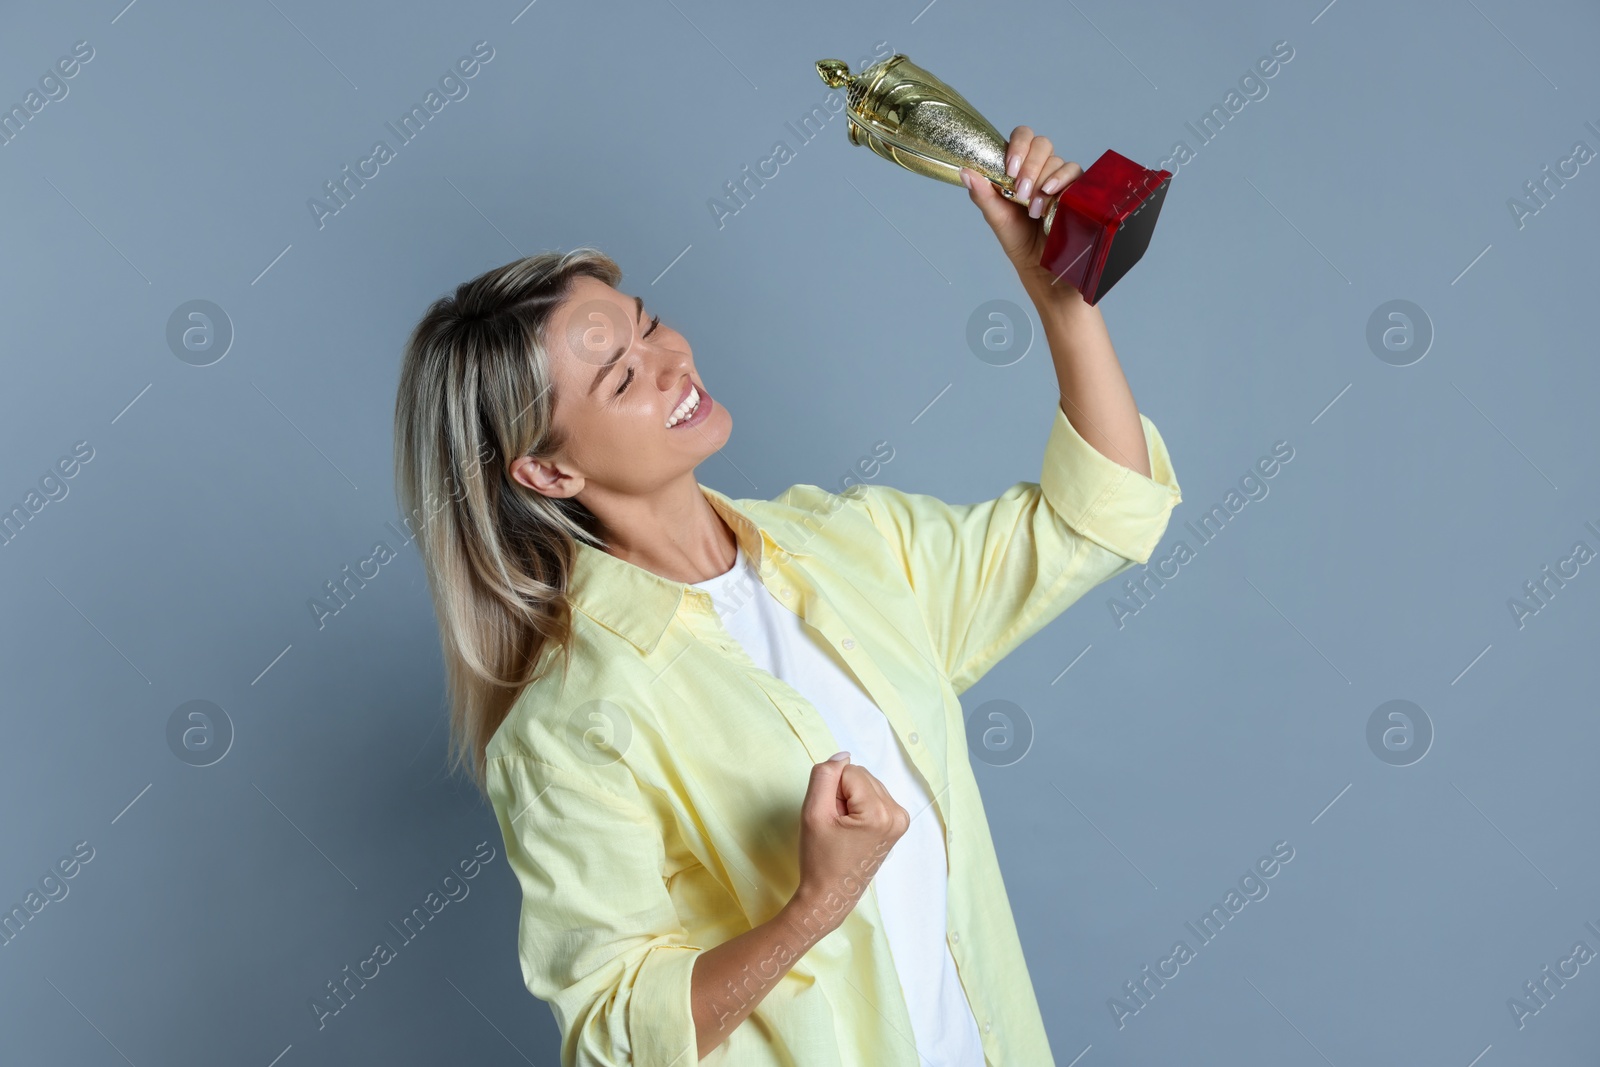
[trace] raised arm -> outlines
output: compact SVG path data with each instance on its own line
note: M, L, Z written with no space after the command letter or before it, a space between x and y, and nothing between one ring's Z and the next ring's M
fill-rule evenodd
M964 692L997 663L1091 589L1150 557L1167 527L1172 508L1181 500L1181 491L1160 433L1149 419L1140 414L1141 449L1149 456L1153 477L1147 477L1106 457L1081 436L1056 404L1038 482L1016 482L994 499L971 504L950 504L934 496L874 483L853 486L850 494L892 550L905 581L915 594L938 662L957 693Z
M1017 182L1020 195L1031 200L1028 209L1003 197L989 181L963 169L971 199L978 205L1040 315L1058 379L1061 408L1083 439L1108 458L1146 477L1152 473L1138 411L1099 309L1088 304L1079 292L1038 265L1046 242L1040 218L1046 198L1059 192L1083 174L1082 168L1053 154L1052 143L1026 126L1017 126L1008 142L1007 171Z

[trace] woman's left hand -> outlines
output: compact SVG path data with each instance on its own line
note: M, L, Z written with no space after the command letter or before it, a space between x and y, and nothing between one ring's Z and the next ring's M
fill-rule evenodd
M1083 174L1083 170L1077 163L1065 161L1053 153L1053 147L1048 138L1036 136L1029 126L1017 126L1007 144L1007 171L1016 181L1019 201L1008 200L987 178L967 168L960 170L971 198L980 208L1006 254L1026 284L1050 285L1056 280L1039 265L1046 239L1041 218L1053 197Z

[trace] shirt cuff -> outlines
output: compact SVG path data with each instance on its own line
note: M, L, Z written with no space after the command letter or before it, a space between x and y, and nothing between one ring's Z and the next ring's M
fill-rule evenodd
M1039 484L1046 500L1068 525L1090 540L1116 554L1139 563L1146 562L1166 530L1172 508L1181 501L1181 492L1164 441L1153 423L1141 413L1140 418L1151 466L1149 478L1105 456L1083 439L1057 402Z
M699 1059L691 996L693 967L701 949L689 946L660 945L646 953L636 973L628 1011L629 1038L635 1063L643 1067L667 1067L674 1064L683 1067L697 1063Z

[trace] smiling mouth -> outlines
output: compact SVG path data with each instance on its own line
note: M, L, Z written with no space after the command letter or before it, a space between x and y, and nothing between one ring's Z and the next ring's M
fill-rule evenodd
M672 414L666 425L669 429L687 422L699 411L700 405L704 402L704 398L696 386L691 383L689 396L685 400Z

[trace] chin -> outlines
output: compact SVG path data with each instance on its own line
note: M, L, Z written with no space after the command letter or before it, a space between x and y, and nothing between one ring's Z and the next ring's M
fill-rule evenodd
M709 436L716 441L716 447L721 448L730 439L733 422L731 415L723 408L723 417L712 421L716 424L706 428Z
M719 404L718 408L701 428L700 439L709 446L711 453L724 446L730 437L733 424L731 413Z

